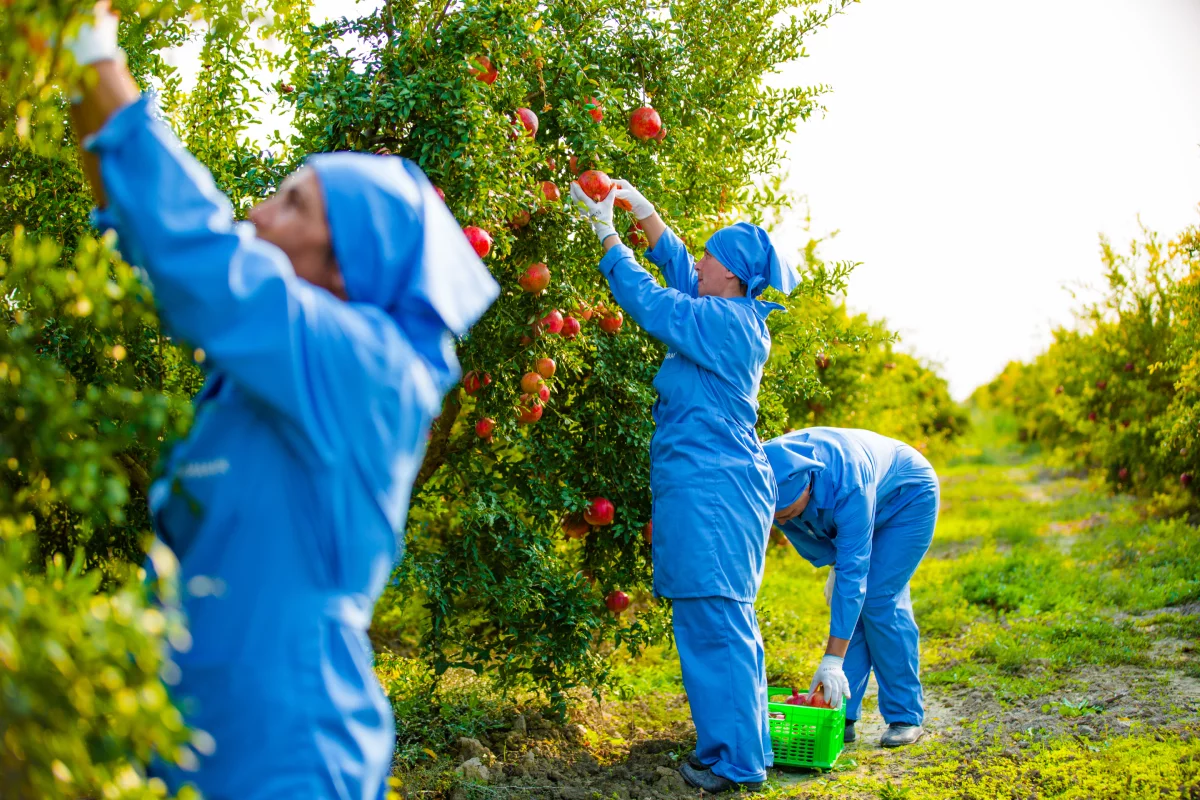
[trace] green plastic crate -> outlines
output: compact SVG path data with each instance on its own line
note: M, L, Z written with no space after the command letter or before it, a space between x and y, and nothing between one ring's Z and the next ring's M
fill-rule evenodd
M833 766L844 747L844 728L847 702L845 698L840 709L829 709L806 707L773 702L768 702L768 713L784 714L784 719L769 719L769 727L775 765L829 769ZM791 688L768 687L768 699L781 695L792 696Z

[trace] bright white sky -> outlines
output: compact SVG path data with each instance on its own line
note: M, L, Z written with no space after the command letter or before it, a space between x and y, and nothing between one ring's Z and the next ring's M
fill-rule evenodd
M808 197L815 236L840 231L821 250L827 259L861 261L847 292L851 308L887 319L910 351L939 363L960 400L1013 359L1028 359L1047 345L1053 326L1071 322L1075 302L1065 287L1100 283L1098 237L1102 232L1122 247L1138 233L1138 220L1167 237L1200 218L1200 0L1007 0L1003 4L944 0L864 0L808 40L808 57L787 68L781 82L793 85L829 84L828 114L803 124L789 143L789 188ZM315 0L314 18L359 14L379 4L377 0ZM797 217L775 231L780 243L797 250L808 239ZM264 120L266 132L284 121Z
M1009 0L997 4L952 0L864 0L808 41L809 56L784 75L792 85L830 84L826 116L803 123L790 145L790 188L808 196L815 235L841 230L822 250L827 259L863 261L850 282L850 307L886 318L910 350L941 363L957 399L993 377L1011 359L1026 359L1046 347L1054 325L1071 322L1075 302L1063 287L1102 281L1097 238L1102 232L1122 247L1138 233L1138 220L1168 237L1200 218L1200 0ZM793 227L775 231L781 242L798 245L808 237Z

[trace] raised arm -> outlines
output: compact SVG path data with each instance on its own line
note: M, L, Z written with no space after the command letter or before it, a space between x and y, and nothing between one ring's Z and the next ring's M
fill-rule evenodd
M729 301L721 298L694 298L676 289L662 287L637 261L632 251L622 244L608 250L600 263L600 272L606 276L616 301L640 325L654 337L699 365L720 374L729 369L746 369L751 360L744 347L738 345L745 337L732 335L744 326L744 320L736 315Z
M614 181L613 197L627 203L646 235L650 246L645 255L662 271L668 287L676 289L692 297L698 297L698 279L694 266L694 260L678 237L666 225L646 198L626 180ZM605 252L620 241L611 237L604 240Z
M298 426L321 452L338 443L340 419L355 404L372 402L363 393L378 385L394 389L409 380L425 385L431 404L438 403L437 387L411 346L381 312L347 304L297 277L280 249L257 238L250 223L235 223L228 200L220 193L206 170L190 156L144 98L118 111L87 145L97 155L109 206L97 215L100 226L116 228L126 259L144 269L153 285L158 309L170 333L205 351L206 366L223 371L240 387ZM334 383L356 390L342 392Z

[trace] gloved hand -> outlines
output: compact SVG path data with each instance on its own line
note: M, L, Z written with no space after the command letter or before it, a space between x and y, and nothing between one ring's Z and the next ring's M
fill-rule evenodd
M827 654L823 658L813 679L810 689L810 693L816 689L818 685L822 686L826 701L835 708L840 708L843 699L848 698L850 694L850 688L843 669L843 657Z
M118 17L112 12L108 0L97 2L92 10L84 13L85 21L73 38L65 42L66 49L71 52L79 66L85 66L106 60L124 61L124 53L117 44Z
M616 191L610 191L605 199L597 202L587 196L577 182L572 182L570 186L570 193L573 200L586 211L593 229L602 243L607 237L617 235L613 224L613 205L617 195Z
M619 199L626 201L631 205L631 211L637 220L641 221L655 214L655 208L643 195L628 182L624 180L615 180L613 190L610 194L615 195Z
M831 601L834 590L836 576L835 569L831 566L829 573L824 589L824 595L827 606L831 606Z

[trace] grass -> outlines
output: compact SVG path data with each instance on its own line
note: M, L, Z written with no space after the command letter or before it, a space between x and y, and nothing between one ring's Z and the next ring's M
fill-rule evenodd
M1200 636L1200 535L1183 520L1155 518L1129 498L1111 495L1098 479L1049 471L1028 451L1012 447L1008 424L995 419L976 421L976 440L941 468L943 507L933 546L913 580L913 607L922 632L922 672L927 691L951 696L968 692L985 699L985 709L958 730L898 754L859 750L844 770L803 785L774 785L767 796L922 797L1200 797L1200 749L1194 727L1195 700L1165 696L1176 676L1200 677L1195 645ZM429 777L416 782L430 792L447 788L445 753L461 735L482 736L505 727L517 705L535 705L534 698L499 698L484 679L472 678L435 685L417 662L384 653L379 669L399 716L401 763ZM829 621L821 589L828 571L812 568L789 547L771 547L757 607L771 685L806 687L823 651ZM636 659L617 653L613 663L615 682L595 722L612 758L620 759L625 735L678 739L688 718L676 653L667 645L647 649ZM1114 721L1088 676L1123 671L1140 676L1130 692L1165 709L1156 728L1134 720L1119 732L1090 737L1064 732L1064 727ZM1035 720L1022 730L1001 731L993 723L1016 710Z

